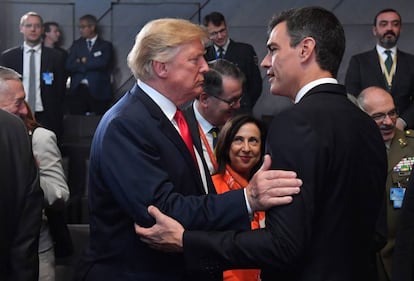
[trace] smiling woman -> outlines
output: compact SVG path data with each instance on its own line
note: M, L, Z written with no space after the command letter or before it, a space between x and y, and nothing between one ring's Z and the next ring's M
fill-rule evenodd
M218 166L218 170L216 174L212 176L213 182L217 193L219 194L227 192L231 190L243 188L247 185L250 178L260 165L264 150L265 129L262 123L250 115L239 115L226 122L219 134L216 149L216 154ZM224 271L223 278L226 281L248 281L259 280L260 269L252 269L246 270L242 269L240 270L234 270ZM264 212L254 212L254 218L251 223L251 229L264 228Z

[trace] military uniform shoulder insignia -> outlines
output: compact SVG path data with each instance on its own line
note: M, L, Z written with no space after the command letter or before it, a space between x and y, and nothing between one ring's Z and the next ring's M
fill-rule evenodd
M404 136L398 139L398 144L399 142L400 147L406 147L409 143L411 147L414 144L412 139L414 138L414 131L410 129L408 129L404 131Z
M414 131L410 129L408 129L404 131L406 137L414 138Z
M407 140L406 142L405 138L400 138L399 137L398 142L400 146L400 147L404 147L407 146Z

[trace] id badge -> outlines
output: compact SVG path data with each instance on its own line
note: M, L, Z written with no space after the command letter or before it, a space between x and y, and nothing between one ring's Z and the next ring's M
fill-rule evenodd
M47 85L51 85L53 84L54 74L51 72L46 72L42 73L42 79L43 79L45 84Z
M402 207L402 203L404 198L405 190L407 189L400 187L391 187L390 190L390 199L393 203L393 207L396 209L398 209Z

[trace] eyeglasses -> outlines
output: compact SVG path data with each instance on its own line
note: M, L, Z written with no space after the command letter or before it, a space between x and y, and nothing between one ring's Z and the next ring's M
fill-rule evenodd
M228 107L231 107L235 106L239 101L240 103L241 98L242 98L241 96L239 97L234 98L230 100L227 100L215 95L210 95L213 97L219 100L224 102L230 106Z
M43 26L40 24L27 23L27 24L22 25L24 26L24 27L29 29L33 27L36 29L39 29Z
M374 121L379 122L383 122L387 116L391 119L396 119L398 117L398 113L396 109L394 109L386 113L378 113L371 115L371 117Z
M223 28L215 32L211 32L210 35L211 38L217 37L219 34L223 34L227 32L227 29L225 28Z

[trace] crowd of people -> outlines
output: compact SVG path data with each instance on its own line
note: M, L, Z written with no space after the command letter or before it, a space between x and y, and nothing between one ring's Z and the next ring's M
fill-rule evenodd
M257 54L251 45L230 39L225 18L220 12L207 13L201 26L184 19L163 18L148 21L138 33L126 61L137 82L112 106L111 70L113 66L113 45L98 35L98 21L94 15L85 15L79 18L80 36L67 51L59 46L59 23L45 22L39 14L30 11L21 17L20 30L23 36L23 44L1 52L0 60L0 142L2 172L0 179L2 191L0 220L7 228L0 241L0 280L55 280L55 257L64 243L66 255L71 253L71 242L57 235L55 229L65 227L62 211L69 200L70 191L63 168L59 142L64 114L103 115L93 138L89 161L89 183L88 187L90 238L75 271L74 280L208 280L212 281L321 280L408 281L414 278L413 178L410 179L414 154L414 56L397 49L402 23L400 14L394 9L383 9L376 14L373 23L373 34L378 41L374 49L351 57L343 86L338 82L337 75L345 49L345 34L341 23L333 13L321 7L311 6L286 10L274 16L268 24L267 53L259 65L266 70L271 94L287 97L295 104L274 116L270 125L252 116L252 109L263 89Z

